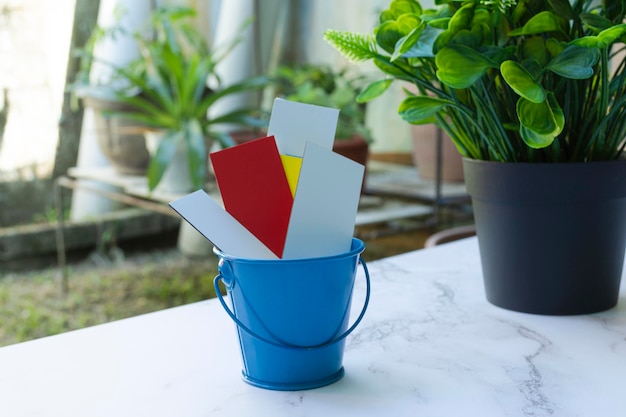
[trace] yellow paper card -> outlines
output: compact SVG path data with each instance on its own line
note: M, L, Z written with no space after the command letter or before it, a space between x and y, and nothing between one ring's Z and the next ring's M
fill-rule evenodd
M294 156L281 154L280 156L281 160L287 179L292 195L295 196L296 189L298 182L301 167L302 163L302 158Z

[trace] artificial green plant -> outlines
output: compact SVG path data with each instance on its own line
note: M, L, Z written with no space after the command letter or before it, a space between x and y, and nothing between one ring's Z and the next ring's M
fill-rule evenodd
M417 0L394 0L379 16L379 22L371 35L327 30L324 39L353 61L371 61L386 77L372 83L362 91L357 100L366 102L382 94L394 82L411 83L417 88L417 94L408 92L398 111L403 120L415 124L436 123L450 135L462 155L475 159L509 162L580 162L618 159L624 151L626 132L626 65L624 54L626 1L500 0L438 1L435 8L425 10Z

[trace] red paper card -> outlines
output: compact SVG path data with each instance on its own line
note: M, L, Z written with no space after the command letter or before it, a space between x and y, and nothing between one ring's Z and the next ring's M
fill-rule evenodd
M215 152L210 155L217 182L226 210L280 258L283 252L293 199L273 135Z

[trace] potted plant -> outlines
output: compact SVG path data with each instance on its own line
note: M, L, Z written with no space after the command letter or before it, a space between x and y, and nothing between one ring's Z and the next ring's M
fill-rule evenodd
M207 159L211 141L216 140L224 146L230 146L234 144L229 135L213 128L220 124L255 124L254 109L238 109L213 117L208 116L209 109L219 100L230 95L266 86L266 77L251 78L230 86L222 86L215 70L216 65L239 42L238 38L222 49L210 49L203 35L192 25L191 19L195 14L193 9L183 7L168 6L156 8L151 21L152 36L148 38L138 36L137 40L141 54L140 58L126 67L117 69L117 74L128 83L126 88L117 92L117 99L135 109L124 114L158 131L159 137L154 146L147 174L149 187L152 191L171 168L171 163L177 155L183 155L182 171L187 171L190 182L188 190L176 189L178 193L203 187L207 171Z
M382 93L394 81L412 82L418 94L409 94L399 107L400 117L413 124L435 123L448 133L463 156L466 182L472 197L487 297L490 302L508 309L545 314L572 314L596 312L613 307L617 302L626 244L626 163L623 159L626 133L626 62L618 54L626 37L624 2L553 1L441 1L438 7L426 10L416 0L395 0L382 12L373 36L327 30L325 39L353 60L371 60L387 77L366 87L358 99L366 101Z
M151 156L147 171L148 187L152 191L166 178L174 176L166 186L161 185L161 191L182 193L203 187L206 178L208 153L213 139L225 146L233 145L233 140L225 133L214 129L215 125L228 123L237 124L254 124L254 109L238 109L213 117L208 116L209 109L219 100L230 95L265 86L267 78L261 77L248 79L236 84L223 87L215 71L216 64L238 43L239 38L223 48L210 48L204 37L193 25L194 9L177 6L165 6L154 9L147 30L135 35L141 56L122 67L114 67L116 86L114 92L116 100L124 106L123 116L140 124L146 132L146 139ZM117 109L112 113L121 113Z
M121 48L126 51L134 42L131 34L119 23L107 27L97 26L92 30L91 34L84 47L75 51L76 55L80 58L80 66L73 82L68 88L76 105L79 98L84 106L92 111L95 136L100 149L103 154L117 172L124 175L145 175L150 157L146 148L142 125L137 122L124 117L124 111L128 109L127 105L118 101L115 92L115 81L112 69L116 66L107 60L102 59L102 50L111 50ZM121 52L119 60L126 60L126 54ZM94 61L100 64L97 68L93 68Z
M308 64L297 66L280 66L271 77L275 95L283 97L288 100L340 109L335 140L333 148L335 152L339 153L366 166L369 153L369 145L372 141L371 133L365 124L365 115L366 109L364 103L357 103L356 98L364 84L363 76L350 76L346 69L336 70L329 65Z

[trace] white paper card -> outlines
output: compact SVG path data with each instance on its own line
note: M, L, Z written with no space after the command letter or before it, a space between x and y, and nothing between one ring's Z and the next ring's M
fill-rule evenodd
M332 150L339 113L339 109L337 109L302 103L276 98L273 105L268 128L268 135L274 135L280 154L303 157L306 142L312 142L325 149Z
M226 254L239 258L254 259L279 259L267 247L208 195L202 189L169 203L173 209L216 247Z
M341 254L350 251L364 172L364 166L338 154L310 142L306 146L294 201L283 255L283 259L318 257Z

